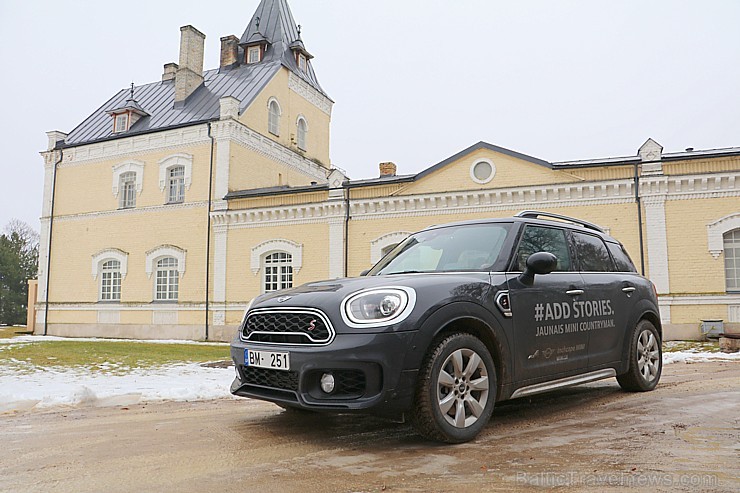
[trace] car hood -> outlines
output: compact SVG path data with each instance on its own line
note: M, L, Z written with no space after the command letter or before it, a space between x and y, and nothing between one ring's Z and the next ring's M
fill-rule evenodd
M304 307L320 309L329 316L335 324L339 324L341 319L340 308L341 303L347 296L362 290L385 287L406 287L414 289L416 296L415 316L410 318L416 320L444 304L456 301L472 301L478 303L485 297L490 288L491 274L483 272L435 273L405 274L348 278L308 283L295 288L264 294L255 299L251 309L277 307L275 308Z

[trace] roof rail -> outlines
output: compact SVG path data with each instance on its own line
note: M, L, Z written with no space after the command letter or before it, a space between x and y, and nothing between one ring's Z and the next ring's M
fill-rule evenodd
M516 214L515 217L527 218L531 218L535 219L539 217L553 218L568 222L585 227L585 228L597 231L606 234L605 230L599 226L585 221L562 215L547 212L531 210L523 210Z

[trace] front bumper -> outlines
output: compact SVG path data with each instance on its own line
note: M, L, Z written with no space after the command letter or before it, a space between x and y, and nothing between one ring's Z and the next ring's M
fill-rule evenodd
M393 416L403 412L411 407L418 369L403 369L405 357L415 332L364 334L338 334L330 345L319 347L245 343L239 340L232 342L231 353L238 375L231 384L231 392L236 395L266 400L286 406L291 406L314 410L339 411L364 411L375 414ZM245 366L244 361L245 348L257 350L289 352L291 371L274 370ZM319 386L321 375L330 371L335 376L336 388L331 394L324 393Z

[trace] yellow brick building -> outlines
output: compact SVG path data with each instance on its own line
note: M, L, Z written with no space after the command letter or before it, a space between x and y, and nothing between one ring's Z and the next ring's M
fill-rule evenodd
M699 337L701 320L717 320L740 327L740 148L664 153L661 146L649 138L634 156L552 163L481 141L417 174L399 175L392 163L381 163L378 178L352 181L330 163L329 130L333 102L319 85L310 58L285 0L262 0L241 38L222 36L220 68L203 71L204 35L191 26L182 27L179 64L166 63L161 81L120 91L71 132L49 132L49 147L44 153L45 177L36 333L76 336L209 339L230 340L248 300L260 293L322 279L355 275L368 268L407 234L430 225L471 218L510 216L523 209L545 210L598 223L623 242L638 267L656 283L667 338Z

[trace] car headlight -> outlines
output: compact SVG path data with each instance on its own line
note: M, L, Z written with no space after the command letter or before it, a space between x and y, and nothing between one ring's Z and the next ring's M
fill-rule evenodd
M410 314L414 307L417 295L413 289L406 287L393 287L376 288L361 291L351 294L342 301L341 312L344 322L349 326L355 328L365 328L382 326L403 321Z

